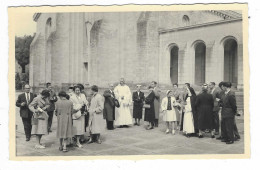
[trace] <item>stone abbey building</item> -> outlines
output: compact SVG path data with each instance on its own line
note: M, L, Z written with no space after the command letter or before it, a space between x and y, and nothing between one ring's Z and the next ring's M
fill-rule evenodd
M79 83L92 85L95 84L101 87L107 87L107 83L114 83L118 82L120 77L124 77L128 84L145 84L155 80L162 86L168 86L174 83L183 84L187 81L193 85L200 85L205 82L213 81L217 83L223 80L232 82L238 89L243 88L243 59L242 16L240 11L212 11L179 11L147 12L130 12L76 13L36 13L33 18L37 25L37 32L31 45L30 60L30 84L35 87L40 86L47 82L52 82L53 85L62 86L66 86L69 84Z

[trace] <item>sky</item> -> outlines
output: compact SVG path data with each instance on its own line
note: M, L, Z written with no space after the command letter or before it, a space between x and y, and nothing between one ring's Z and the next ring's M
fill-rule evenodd
M19 37L23 37L25 35L33 35L36 31L36 23L37 22L33 21L33 17L34 13L19 13L21 14L17 14L15 18L16 18L15 21L16 21L15 26L16 30L15 28L15 35Z

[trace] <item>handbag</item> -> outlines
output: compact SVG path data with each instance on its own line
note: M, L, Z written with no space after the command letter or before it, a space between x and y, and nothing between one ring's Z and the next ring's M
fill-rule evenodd
M31 119L31 124L33 125L37 125L38 124L38 120L34 114Z
M72 114L72 119L75 120L79 119L80 118L82 114L81 115L81 110L77 111L76 113Z
M151 108L150 104L144 104L143 107L144 108L150 109Z
M115 107L119 108L120 106L119 101L116 99L114 99Z

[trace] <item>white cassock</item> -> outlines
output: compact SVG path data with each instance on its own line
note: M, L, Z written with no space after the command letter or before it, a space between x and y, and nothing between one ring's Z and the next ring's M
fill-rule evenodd
M132 119L132 117L130 111L130 106L132 103L132 95L129 87L126 85L121 86L119 83L118 87L117 85L114 90L115 96L118 100L120 104L120 107L115 109L115 125L129 125L133 124ZM123 95L124 99L121 99Z

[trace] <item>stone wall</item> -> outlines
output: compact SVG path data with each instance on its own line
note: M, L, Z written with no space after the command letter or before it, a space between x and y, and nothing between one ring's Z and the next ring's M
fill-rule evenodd
M242 23L239 19L237 21L221 23L222 24L214 24L201 27L186 29L175 31L171 31L160 34L160 69L160 77L160 83L165 84L170 84L170 61L170 52L168 47L172 44L176 44L179 48L179 64L180 69L179 76L179 84L183 84L186 82L194 83L195 71L194 65L195 61L195 54L194 45L198 42L203 42L206 46L206 82L214 81L218 83L223 80L224 74L223 72L224 68L224 52L223 43L225 38L232 38L236 39L237 43L240 44L242 43ZM238 84L243 84L241 70L242 67L238 65L238 72L240 77L238 79ZM242 47L238 47L238 60L241 61L242 55L241 48ZM239 65L242 63L238 61Z
M101 87L107 87L108 83L117 83L120 77L124 77L129 85L133 87L137 84L142 84L146 85L153 80L158 81L160 85L166 88L171 87L170 72L170 51L173 46L177 45L179 49L179 56L178 67L179 75L178 79L180 84L187 82L194 83L194 45L198 42L203 42L206 46L206 82L213 81L218 82L223 79L224 62L223 55L224 55L223 46L224 39L228 37L233 37L238 42L238 72L241 73L243 67L242 42L242 21L225 22L223 18L207 12L199 11L180 11L178 12L138 12L124 13L120 12L114 13L75 13L44 13L38 18L37 25L37 33L31 45L30 81L32 86L38 86L49 81L56 85L81 83L90 85L95 84ZM53 19L50 31L46 31L46 23L49 18ZM219 21L224 22L209 25L203 25L194 27L195 24L202 24ZM238 82L241 87L243 84L243 75L239 73ZM190 19L189 24L183 22L183 15L187 15Z

